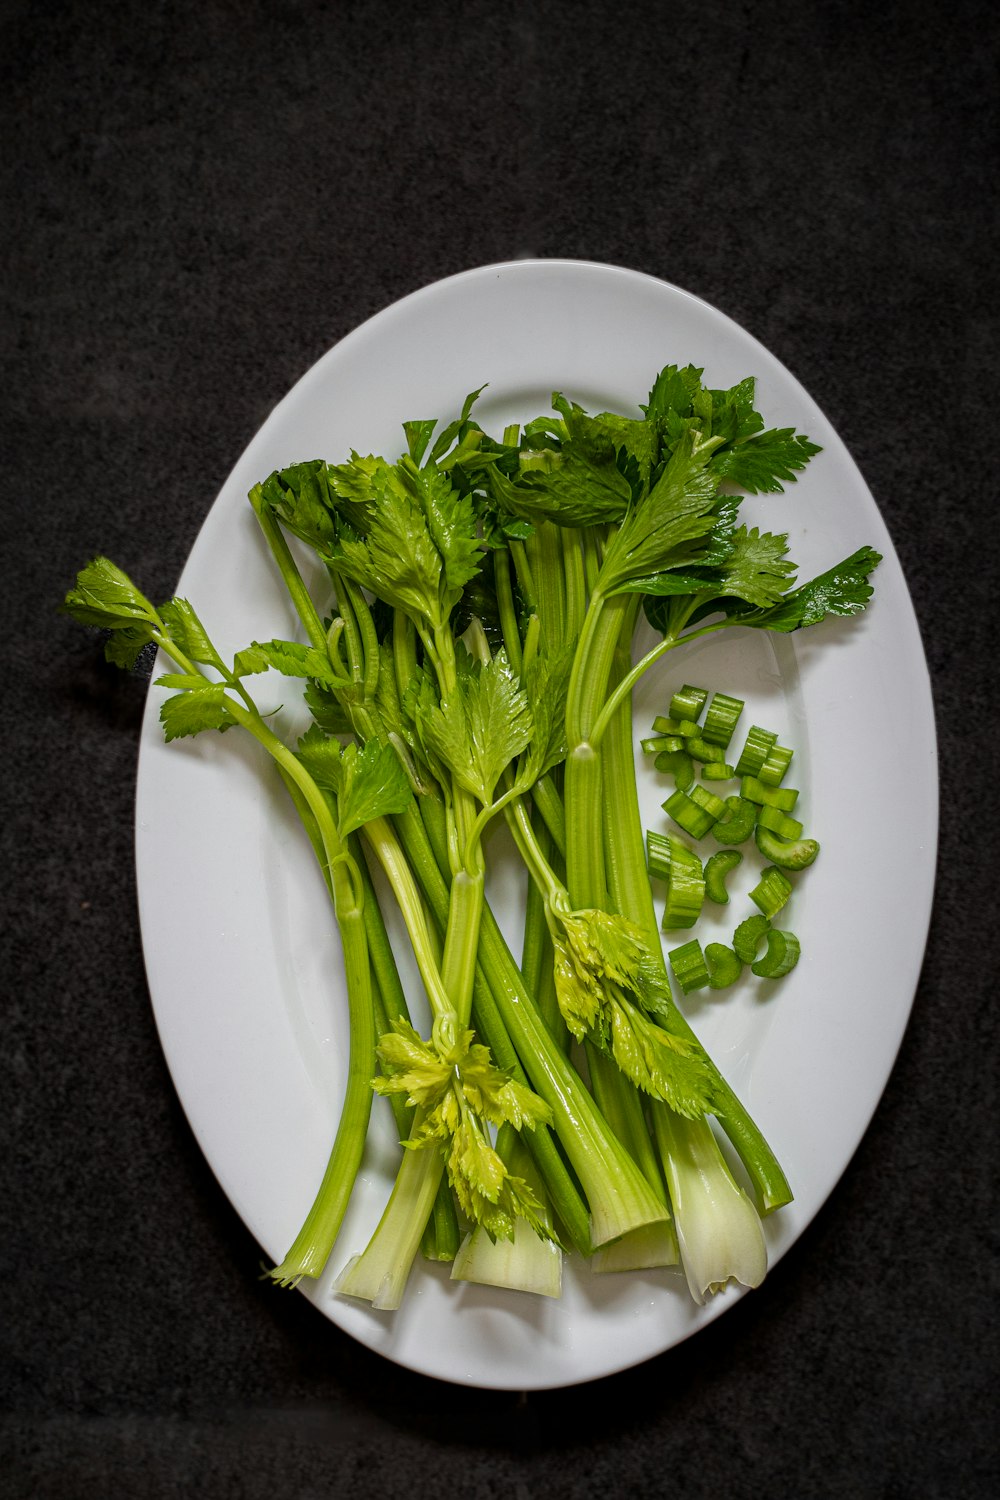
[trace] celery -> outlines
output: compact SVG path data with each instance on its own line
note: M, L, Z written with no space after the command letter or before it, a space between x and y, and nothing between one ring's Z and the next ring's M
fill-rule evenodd
M167 738L240 726L276 761L319 859L343 936L351 1047L344 1113L316 1201L274 1279L287 1283L319 1274L336 1240L364 1142L372 1091L390 1099L403 1145L402 1161L376 1233L338 1277L339 1292L397 1307L417 1253L455 1258L455 1276L554 1295L564 1241L607 1270L671 1262L680 1252L695 1299L732 1276L753 1285L763 1272L757 1212L731 1178L711 1130L712 1117L730 1137L766 1212L790 1200L790 1190L772 1151L693 1033L673 997L650 894L634 776L629 695L641 675L670 651L729 627L791 631L864 609L878 555L865 547L817 578L797 586L785 539L738 523L738 490L767 494L796 478L817 448L790 430L763 431L749 380L725 392L706 388L697 369L668 366L656 379L641 418L587 414L557 393L554 414L491 438L473 418L474 392L453 422L407 421L404 456L298 463L256 484L249 498L306 640L254 642L224 664L189 604L177 599L158 610L106 559L84 569L66 604L80 621L109 629L108 658L126 666L151 641L174 659L163 716ZM685 684L644 746L677 782L666 808L689 834L736 844L753 833L776 867L797 869L816 855L790 813L796 793L780 787L791 753L754 726L734 767L725 758L743 702ZM488 828L503 816L532 880L520 968L484 899ZM711 943L680 985L728 983L742 960L771 977L794 964L798 942L760 917L738 927L733 952ZM430 1035L420 1036L410 1021L365 859L379 866L404 922L430 1006ZM302 680L314 723L296 747L283 745L258 712L245 680L270 668ZM699 860L674 855L671 926L687 925L705 890ZM640 609L662 636L637 663L630 652ZM294 555L303 544L319 559L322 577L314 598ZM773 916L784 888L777 870L754 898ZM744 795L723 800L701 783L736 776ZM590 1088L571 1061L569 1037L584 1044ZM712 864L711 895L724 898L720 875L731 853Z

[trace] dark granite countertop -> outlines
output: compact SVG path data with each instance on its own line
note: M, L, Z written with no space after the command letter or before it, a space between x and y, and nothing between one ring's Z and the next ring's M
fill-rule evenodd
M6 0L0 53L7 127L2 170L5 740L1 842L6 879L0 1179L5 1259L0 1295L0 1494L6 1497L423 1495L588 1497L606 1493L953 1500L992 1493L997 1467L990 1399L996 1390L996 963L982 931L994 903L997 817L986 775L997 741L995 476L996 19L976 0L645 5L429 3L409 14L383 0L87 4L80 0ZM216 490L271 407L326 348L398 296L459 270L524 254L606 261L654 274L717 305L774 351L825 410L855 456L890 529L914 598L934 686L944 783L938 893L913 1017L885 1094L854 1161L809 1230L758 1290L693 1340L636 1369L577 1388L519 1396L448 1386L390 1365L258 1278L258 1250L197 1149L166 1071L149 1006L135 908L132 817L144 677L116 673L56 607L78 564L98 549L118 559L155 598L169 594Z

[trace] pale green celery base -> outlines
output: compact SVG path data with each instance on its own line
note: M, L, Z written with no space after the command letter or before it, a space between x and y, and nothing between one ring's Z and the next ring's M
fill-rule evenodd
M591 1180L585 1184L591 1208L591 1240L595 1249L645 1226L669 1221L669 1210L656 1200L640 1176L645 1193L641 1190L624 1195L617 1192L613 1185Z
M734 1180L707 1119L691 1120L678 1116L662 1104L653 1109L654 1126L674 1210L681 1260L692 1296L699 1305L732 1280L751 1288L760 1285L767 1271L767 1251L760 1218L753 1202Z
M638 1229L596 1251L589 1263L594 1273L611 1273L677 1265L679 1261L679 1249L676 1234L672 1222L663 1222Z
M562 1252L553 1241L541 1238L524 1219L515 1221L514 1239L492 1242L482 1227L477 1227L464 1239L453 1264L451 1280L469 1282L556 1298L561 1295L562 1273Z
M658 1197L666 1201L666 1192L659 1163L646 1123L638 1093L628 1079L623 1076L612 1058L588 1044L586 1053L592 1088L603 1115ZM676 1236L668 1215L666 1221L641 1226L599 1250L591 1262L595 1270L643 1269L659 1265L676 1265L678 1258Z
M452 1280L471 1282L552 1297L561 1296L562 1250L551 1240L540 1237L524 1219L515 1219L513 1239L492 1241L482 1226L474 1226L463 1242L456 1256L452 1273ZM521 1179L543 1205L541 1217L548 1229L552 1222L540 1173L523 1138L508 1122L498 1129L496 1148L511 1175Z
M337 1294L362 1299L383 1310L394 1310L400 1306L414 1258L419 1250L424 1228L432 1209L444 1166L443 1156L434 1146L414 1150L405 1150L388 1205L366 1249L350 1260L335 1282L334 1289Z

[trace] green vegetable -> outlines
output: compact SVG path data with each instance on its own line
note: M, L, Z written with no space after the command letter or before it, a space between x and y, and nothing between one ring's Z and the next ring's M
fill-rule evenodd
M687 719L691 721L697 721L704 706L708 695L704 689L685 684L672 695L669 710L670 716L675 719Z
M753 974L765 978L778 978L788 973L797 963L800 953L800 947L797 939L791 932L772 929L767 934L767 947L765 955L751 965Z
M704 722L703 735L705 741L725 749L729 744L744 706L744 701L721 693L715 693L709 705Z
M706 892L706 881L701 862L695 853L680 840L669 835L665 837L650 831L647 835L648 868L650 876L666 881L667 889L662 928L668 930L692 927L699 917Z
M718 842L733 845L745 842L754 831L757 813L756 805L740 796L731 795L725 799L724 811L711 827L712 834Z
M704 780L723 781L734 779L734 767L725 763L707 763L703 766L701 774Z
M755 915L742 921L734 932L733 946L735 953L744 964L753 964L761 941L769 930L770 924L766 916Z
M716 990L729 987L739 978L743 968L743 962L732 948L719 943L709 943L704 947L705 959L709 972L709 983L711 988Z
M708 815L714 824L723 814L725 810L725 802L705 787L696 784L691 787L689 794L690 799Z
M710 856L704 867L705 896L713 903L723 905L728 904L729 896L725 883L727 876L741 863L743 856L737 849L718 851Z
M697 736L687 739L685 746L687 752L692 758L708 765L723 765L725 761L725 751L719 744L711 744L705 739Z
M668 959L678 983L685 994L709 984L709 973L700 944L697 940L692 940L687 943L669 951Z
M677 825L694 838L700 838L711 829L718 816L712 809L700 805L694 798L693 794L697 787L692 778L688 791L679 788L662 804L664 809Z
M759 882L749 893L750 898L768 920L772 919L785 904L790 896L792 888L791 882L776 868L772 866L765 870Z
M820 847L816 840L799 838L792 841L786 841L777 834L759 825L754 830L755 842L760 853L773 864L783 869L800 870L814 862L818 855Z
M792 841L800 839L803 832L803 825L799 820L790 817L779 809L765 805L760 807L757 818L757 828L772 833L785 840Z
M650 893L632 753L630 699L638 678L671 650L731 627L790 631L864 609L878 555L866 547L812 581L797 585L785 538L739 522L739 490L768 495L794 480L818 449L790 428L765 429L750 380L715 391L695 367L665 367L638 416L590 415L557 392L551 413L492 437L474 419L475 391L451 422L407 421L403 456L304 460L266 478L251 491L251 505L301 624L302 641L254 641L225 664L188 603L175 599L159 611L105 559L84 570L66 603L80 621L109 630L108 658L127 666L150 641L173 658L162 715L167 738L241 727L276 761L319 858L343 936L352 1038L348 1098L330 1165L301 1233L273 1277L284 1283L319 1274L335 1243L362 1149L373 1090L391 1106L403 1141L397 1177L372 1241L340 1271L338 1290L388 1308L399 1305L415 1255L455 1256L455 1276L554 1295L562 1244L598 1255L601 1268L672 1263L679 1253L695 1299L735 1278L754 1286L767 1267L757 1208L733 1180L709 1124L713 1116L739 1155L763 1213L789 1202L792 1193L770 1146L694 1034L672 992ZM721 843L774 839L757 807L790 813L775 744L739 763L765 794L721 799L694 778L695 759L707 780L735 773L724 758L743 702L714 695L684 685L643 747L676 781L665 808L695 838L712 829ZM689 942L669 956L681 990L727 984L768 933L768 950L754 969L772 976L794 961L795 940L758 917L740 925L732 949ZM532 882L520 967L485 901L488 829L503 816ZM300 680L314 723L298 745L283 745L257 710L246 680L273 669ZM407 1016L368 862L401 916L431 1010L430 1033L421 1036ZM667 836L669 923L687 923L704 890L699 857ZM642 611L661 639L635 662L631 648ZM732 853L714 856L712 890L720 892ZM584 1046L590 1089L574 1066L571 1039ZM312 551L309 587L293 548ZM801 844L776 841L788 859L804 858Z
M754 724L748 732L746 740L735 767L736 774L740 776L758 776L767 758L768 753L777 740L777 735Z
M692 757L683 750L679 749L669 752L664 752L656 757L654 764L657 771L672 774L678 791L686 791L694 784L695 776Z
M249 669L246 654L238 654L231 668L224 663L189 602L175 598L157 610L113 563L100 556L81 571L64 604L77 621L110 631L104 654L118 665L130 665L148 643L172 658L179 671L161 677L156 685L174 690L161 704L160 716L167 740L240 726L253 737L277 764L321 861L334 906L343 947L349 1014L350 1050L346 1096L330 1159L315 1201L298 1237L275 1277L288 1285L321 1272L336 1238L361 1161L371 1104L370 1080L375 1068L375 1035L368 939L364 917L364 884L349 840L363 808L378 818L402 809L413 796L397 762L394 769L379 756L354 752L345 770L346 752L331 748L326 772L317 779L300 756L281 743L261 716L241 679ZM311 663L322 678L332 675L324 661ZM205 666L222 675L219 683L206 676Z
M741 796L761 807L769 807L785 812L791 812L797 802L798 794L797 789L765 786L759 778L751 775L744 775L741 781Z
M793 757L793 750L775 743L768 749L763 763L757 773L761 782L769 786L778 786L784 778Z

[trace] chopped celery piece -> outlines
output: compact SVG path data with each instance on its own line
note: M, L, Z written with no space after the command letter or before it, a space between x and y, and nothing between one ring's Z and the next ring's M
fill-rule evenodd
M656 754L661 752L678 748L675 737L667 736L656 736L640 740L641 750L646 754Z
M697 989L709 986L710 976L700 944L697 940L693 940L669 951L668 959L678 983L685 994Z
M703 737L692 737L686 741L686 749L693 759L703 762L720 764L725 762L725 751L719 746L710 744Z
M750 898L766 918L772 919L786 903L791 893L792 885L786 876L775 866L769 866L763 873L759 882L749 893ZM707 887L707 869L706 871L706 889Z
M670 736L680 736L684 738L693 738L701 735L701 728L692 718L656 716L653 721L652 728L655 734Z
M757 820L758 826L781 837L790 841L801 838L803 831L803 824L798 820L789 816L777 807L765 805L759 809Z
M776 786L780 784L790 765L794 752L788 748L775 744L770 748L762 766L757 774L762 782L770 786Z
M724 804L725 810L713 827L712 832L718 842L729 845L744 843L753 834L758 808L751 802L735 794L726 798Z
M677 691L672 696L669 707L669 711L672 717L696 720L699 716L708 696L706 689L685 684Z
M648 829L646 834L647 856L647 868L649 877L665 881L669 880L672 858L670 846L672 836L660 834Z
M800 945L794 933L772 929L767 933L767 948L765 954L756 962L751 965L751 972L759 977L773 979L781 977L789 972L797 963L800 953Z
M771 831L758 825L754 830L755 843L760 853L773 864L783 869L796 870L804 869L816 859L821 846L813 839L798 839L788 843Z
M753 724L748 732L744 746L736 765L736 773L741 776L746 775L758 776L766 760L768 752L777 740L777 734Z
M753 964L762 939L771 927L768 919L762 915L755 915L746 919L736 927L733 940L733 948L740 959L745 963Z
M662 805L670 817L686 832L694 838L701 838L710 830L717 819L717 815L706 809L694 800L693 793L702 789L695 783L690 788L691 794L678 788Z
M729 744L744 706L745 701L722 693L715 693L707 709L702 734L705 740L725 748Z
M718 820L725 811L726 802L701 785L696 783L690 788L689 795L690 799L711 816L713 822Z
M709 972L709 984L712 989L723 989L734 983L739 977L743 968L742 961L733 949L723 944L714 942L705 945L705 957Z
M647 834L648 867L650 875L665 880L667 887L666 900L662 926L665 931L692 927L700 916L705 896L705 880L700 859L683 841L671 835L660 835L650 830Z
M701 735L701 728L693 719L658 716L653 720L652 728L655 734L667 736L679 736L686 739L694 738Z
M797 789L765 786L759 779L753 776L743 776L741 783L741 795L748 800L763 806L770 806L785 812L792 812L799 794Z
M655 769L662 774L673 774L676 787L685 792L693 783L695 778L693 764L690 756L683 750L677 749L659 753L654 762Z
M725 885L725 880L734 868L741 863L743 856L737 849L719 850L710 856L704 868L705 896L715 904L726 905L729 901L729 895Z
M722 781L731 780L735 777L734 767L724 762L707 762L702 766L701 774L704 780Z

